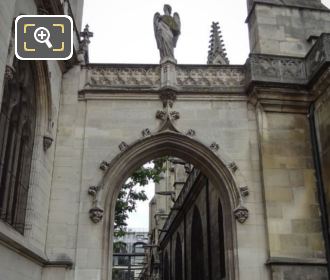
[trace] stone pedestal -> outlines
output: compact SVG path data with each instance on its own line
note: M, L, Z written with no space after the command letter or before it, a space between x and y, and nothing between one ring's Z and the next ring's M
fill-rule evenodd
M162 60L161 63L161 87L172 88L174 88L176 85L176 60L167 58L166 60Z

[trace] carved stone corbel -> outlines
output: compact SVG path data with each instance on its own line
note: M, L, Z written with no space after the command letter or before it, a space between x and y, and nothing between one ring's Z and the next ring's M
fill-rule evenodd
M249 216L249 212L247 208L241 205L237 207L234 211L234 215L236 219L237 219L239 223L243 224L247 220Z
M46 134L43 138L43 147L44 151L47 151L49 149L53 142L53 138L47 135Z
M90 186L88 190L88 194L91 196L92 196L93 201L92 202L93 206L89 211L89 216L91 220L95 223L98 223L102 220L103 216L104 210L98 206L98 195L101 188L101 186Z
M90 209L89 212L90 219L95 223L99 223L103 218L104 212L104 210L99 207L94 207Z

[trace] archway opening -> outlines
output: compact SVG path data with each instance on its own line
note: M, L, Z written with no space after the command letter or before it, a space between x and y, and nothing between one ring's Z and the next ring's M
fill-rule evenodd
M223 227L226 228L226 232L222 233L225 246L224 250L226 271L229 279L237 279L236 252L236 228L233 210L239 203L239 194L234 180L229 170L226 165L219 157L219 155L212 151L207 147L193 139L178 133L165 131L138 141L116 157L112 161L102 183L104 186L104 192L101 202L105 209L105 220L104 248L107 248L103 256L103 271L104 279L111 279L113 232L115 202L121 187L136 168L153 159L166 156L174 158L179 158L186 162L191 163L199 172L196 174L200 177L201 182L207 180L209 188L203 187L203 183L200 184L202 192L201 196L205 196L213 197L213 193L218 192L218 196L216 196L216 210L218 201L221 201ZM183 258L188 255L190 241L182 241L183 247ZM189 264L183 259L183 279L187 279L187 272ZM168 252L170 271L176 269L172 268L171 260L175 257L174 253L164 250ZM162 233L161 242L167 242L166 234ZM179 209L175 209L175 205L171 212L184 213ZM164 254L162 254L163 261L159 266L164 268L165 263ZM203 235L205 239L209 228L204 231ZM207 246L207 248L219 248L219 246ZM205 213L210 212L210 209L206 209ZM209 238L204 242L210 242ZM203 202L206 208L207 203ZM199 203L203 203L201 198ZM210 226L205 223L205 227ZM208 188L211 192L207 193ZM191 214L187 213L187 217ZM204 265L208 269L208 265ZM209 273L213 273L210 269Z

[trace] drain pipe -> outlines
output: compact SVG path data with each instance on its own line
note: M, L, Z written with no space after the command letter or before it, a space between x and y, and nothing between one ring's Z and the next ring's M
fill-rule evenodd
M315 170L316 180L317 189L321 215L321 220L323 233L325 244L325 250L327 262L328 277L330 280L330 256L329 229L329 225L327 209L326 205L325 192L322 173L319 144L318 143L316 130L315 117L315 106L313 103L310 107L308 116L310 124L311 141L312 147L313 157Z

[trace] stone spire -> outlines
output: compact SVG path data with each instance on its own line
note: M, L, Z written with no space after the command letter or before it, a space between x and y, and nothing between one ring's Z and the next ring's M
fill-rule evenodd
M211 29L210 42L208 56L207 64L218 64L222 65L229 64L229 61L227 57L226 49L224 48L224 44L221 33L220 29L219 24L218 22L212 22Z

